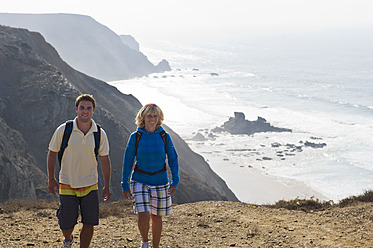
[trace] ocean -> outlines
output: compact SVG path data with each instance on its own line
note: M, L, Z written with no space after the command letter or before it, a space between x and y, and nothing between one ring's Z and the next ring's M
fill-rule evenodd
M269 34L249 34L245 36L218 38L192 41L145 40L141 42L141 51L154 63L167 58L173 71L153 74L145 77L128 80L109 82L125 94L132 94L143 103L156 103L164 110L166 124L184 138L193 150L203 156L213 169L227 184L242 202L269 203L256 201L249 197L244 189L247 172L254 170L287 185L298 182L318 192L327 200L337 201L349 196L362 194L373 187L373 32L362 29L350 29L348 30L331 30ZM260 116L275 127L288 128L293 132L259 133L251 135L234 135L226 133L213 133L211 130L224 124L229 118L234 116L234 112L243 112L248 121L254 121ZM306 142L327 145L319 148L305 146ZM205 140L192 139L198 133L204 136ZM278 194L277 200L285 198ZM301 149L291 149L299 145Z

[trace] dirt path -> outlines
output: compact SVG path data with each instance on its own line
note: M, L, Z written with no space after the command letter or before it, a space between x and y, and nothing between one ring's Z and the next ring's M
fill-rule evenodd
M172 216L164 218L164 226L161 247L301 247L373 247L373 203L368 203L342 208L334 208L308 213L301 211L293 211L282 209L274 209L263 206L232 202L199 202L191 204L176 205ZM53 208L34 208L12 212L8 211L4 208L0 210L0 247L59 247L63 239L57 224L54 205ZM139 247L140 237L137 228L136 216L132 212L132 206L127 202L108 203L103 209L103 215L115 215L100 218L100 225L96 228L91 247ZM75 243L74 247L78 247L80 223L74 230Z

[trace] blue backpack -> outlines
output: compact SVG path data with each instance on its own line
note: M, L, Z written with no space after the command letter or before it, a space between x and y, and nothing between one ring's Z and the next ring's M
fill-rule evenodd
M167 166L165 162L164 168L155 172L150 172L144 171L138 168L137 164L135 164L134 169L134 171L139 173L142 174L151 175L155 175L161 173L165 171L167 171ZM139 142L141 137L143 133L138 131L136 133L135 156L137 155L137 151ZM160 133L161 136L164 143L164 145L166 153L167 153L167 138L166 133L163 129Z
M64 132L63 137L61 144L60 150L58 153L58 160L60 165L61 165L62 157L64 152L68 145L68 142L72 132L73 126L73 121L71 120L69 121L67 121L66 124ZM94 132L95 147L94 150L96 158L97 159L99 147L100 147L100 143L101 129L100 125L97 124L97 132Z

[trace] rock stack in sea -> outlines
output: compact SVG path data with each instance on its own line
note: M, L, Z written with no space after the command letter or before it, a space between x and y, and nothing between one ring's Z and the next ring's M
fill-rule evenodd
M291 129L275 127L273 126L269 123L263 118L262 117L258 117L256 121L250 121L245 119L245 117L244 113L240 112L235 112L234 117L230 117L228 121L224 123L221 127L217 127L212 130L214 132L221 132L225 131L228 132L232 134L248 134L248 135L260 132L292 132L292 130Z

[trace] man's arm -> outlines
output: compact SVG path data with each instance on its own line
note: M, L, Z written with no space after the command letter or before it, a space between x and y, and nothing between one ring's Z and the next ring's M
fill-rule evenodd
M54 173L55 173L55 168L57 153L49 150L48 154L47 155L47 166L48 184L48 188L49 192L55 195L56 195L56 193L55 189L59 190L58 189L58 182L56 181Z
M102 196L105 202L109 200L111 195L110 188L111 169L111 165L109 156L108 155L106 156L100 156L101 164L101 168L103 176L104 182L104 187L102 191Z

